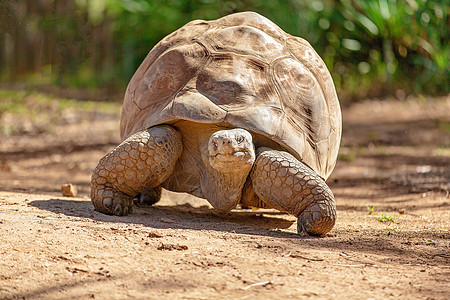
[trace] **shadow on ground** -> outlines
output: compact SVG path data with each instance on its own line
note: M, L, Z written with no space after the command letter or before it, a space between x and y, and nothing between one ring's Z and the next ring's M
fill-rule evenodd
M248 234L269 235L280 234L284 237L299 237L295 234L290 232L278 232L275 230L287 229L295 222L294 217L290 217L285 213L280 212L273 210L260 210L256 211L246 210L235 210L225 213L220 213L207 206L194 207L187 203L182 205L164 206L160 205L150 206L143 205L135 206L133 214L121 217L106 215L95 211L90 201L55 199L48 200L38 200L30 202L29 205L41 209L73 217L88 218L98 221L118 223L126 223L141 224L153 228L161 229L174 228L178 228L198 230L210 230Z

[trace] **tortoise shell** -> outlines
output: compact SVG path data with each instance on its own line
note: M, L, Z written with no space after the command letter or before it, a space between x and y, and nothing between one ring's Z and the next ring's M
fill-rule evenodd
M242 12L211 21L194 20L162 39L149 53L132 78L126 90L121 119L121 138L124 139L137 132L159 124L172 124L179 120L214 124L223 123L268 137L318 173L326 180L335 166L341 137L341 111L332 79L324 63L308 42L301 38L289 35L268 19L254 12Z

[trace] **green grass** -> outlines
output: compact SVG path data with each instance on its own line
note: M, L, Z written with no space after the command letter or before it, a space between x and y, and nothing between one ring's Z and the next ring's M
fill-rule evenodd
M447 120L439 119L435 119L435 122L439 129L445 133L450 133L450 122Z
M377 132L371 131L372 132L368 132L367 135L368 140L372 142L378 141L380 138L379 134Z
M368 214L371 215L375 212L375 210L376 206L372 206L366 205L366 206L368 210Z
M434 155L448 157L446 156L450 156L450 147L440 147L438 148L437 148L433 150L434 154Z
M347 162L351 162L355 161L356 157L356 152L354 148L341 147L341 148L338 155L338 160Z
M378 220L380 222L393 222L394 220L395 219L391 216L388 216L385 211Z

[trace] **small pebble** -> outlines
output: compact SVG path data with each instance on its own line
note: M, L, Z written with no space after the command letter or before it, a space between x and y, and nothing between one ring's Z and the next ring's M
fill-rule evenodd
M77 188L75 185L71 184L63 184L61 187L61 189L63 196L70 197L76 197L78 193Z

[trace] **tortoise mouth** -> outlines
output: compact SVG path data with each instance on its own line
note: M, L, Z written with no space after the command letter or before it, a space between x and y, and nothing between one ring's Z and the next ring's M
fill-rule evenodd
M251 167L254 161L254 156L250 151L244 150L238 150L231 153L217 153L209 157L209 161L212 167L218 170L222 171L226 169L230 171L240 171L243 166L247 165Z
M219 160L223 162L230 162L243 161L248 159L251 158L249 151L241 150L239 150L229 154L218 153L214 155L209 156L212 158L210 159Z

